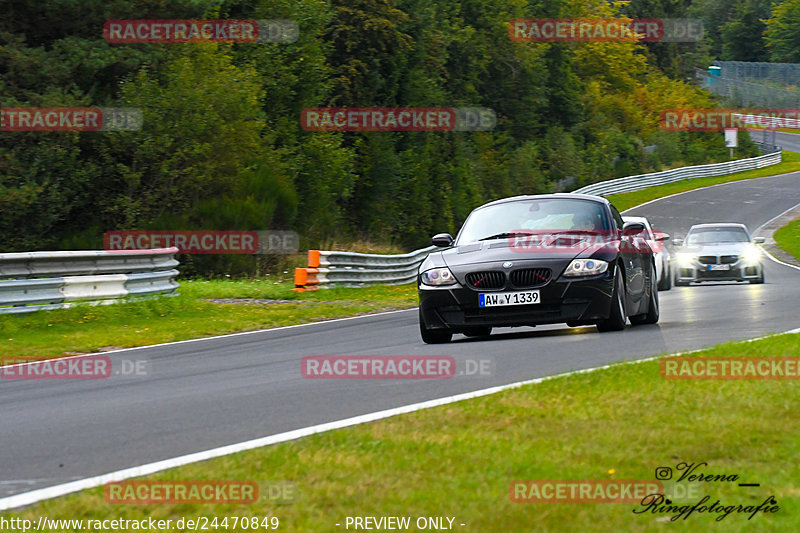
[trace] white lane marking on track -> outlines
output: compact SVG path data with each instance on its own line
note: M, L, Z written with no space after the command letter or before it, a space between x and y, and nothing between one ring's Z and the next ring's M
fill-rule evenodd
M269 445L298 439L310 435L353 426L386 418L461 401L485 396L531 384L537 384L544 381L577 374L588 373L614 366L635 364L655 360L664 357L673 357L701 351L705 348L692 350L628 361L617 362L601 366L532 379L408 405L299 429L186 455L116 471L101 475L18 494L0 499L0 511L32 504L44 500L103 485L107 483L151 474L168 469ZM737 342L750 342L782 334L800 333L800 327L789 331L743 340Z
M782 261L775 257L766 250L765 251L762 247L762 251L766 254L768 258L775 262L780 264L797 270L800 271L800 267Z
M755 230L753 234L759 233L761 229L768 225L775 220L779 218L785 214L791 211L800 207L800 203L793 206L781 213L770 219ZM762 248L762 251L773 261L780 264L800 271L800 267L782 261L775 257L770 253L766 250Z

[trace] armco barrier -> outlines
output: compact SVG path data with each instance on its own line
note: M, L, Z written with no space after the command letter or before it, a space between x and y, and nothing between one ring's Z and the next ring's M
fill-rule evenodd
M112 301L129 296L138 297L159 294L173 294L179 285L174 279L179 274L175 268L179 262L174 258L177 248L121 251L71 251L10 253L0 254L0 314L20 313L68 307L70 302L89 301Z
M638 190L653 186L694 178L726 175L741 171L756 169L780 163L782 159L782 153L779 147L772 147L770 153L757 157L714 164L684 167L654 173L624 177L592 184L571 192L602 196Z
M295 291L315 290L321 286L337 284L355 286L373 283L390 284L401 284L413 282L416 278L419 266L431 251L437 247L431 246L405 254L389 255L369 254L350 252L309 250L308 255L308 268L295 268Z

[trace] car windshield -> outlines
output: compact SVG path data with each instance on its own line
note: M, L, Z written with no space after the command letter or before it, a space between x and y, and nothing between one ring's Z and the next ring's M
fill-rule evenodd
M723 243L736 243L749 242L750 240L746 230L739 228L705 228L691 231L687 238L687 245L701 245Z
M478 209L471 213L458 236L457 243L461 244L483 240L508 238L515 234L539 231L557 232L576 231L597 231L608 230L609 226L603 205L599 202L588 200L557 198L541 198L506 202Z

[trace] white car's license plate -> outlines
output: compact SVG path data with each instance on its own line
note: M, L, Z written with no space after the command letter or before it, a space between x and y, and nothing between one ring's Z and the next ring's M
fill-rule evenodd
M708 270L730 270L730 265L728 264L713 264L708 266Z
M488 293L479 293L479 308L514 305L535 304L540 303L540 297L538 289L533 291L510 292Z

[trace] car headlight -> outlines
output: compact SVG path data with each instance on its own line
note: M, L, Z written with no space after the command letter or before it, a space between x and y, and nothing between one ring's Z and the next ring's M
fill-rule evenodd
M759 249L755 247L752 247L745 250L743 254L743 259L748 263L758 263L761 258L761 253Z
M586 276L600 274L604 272L608 269L608 262L596 259L574 259L567 267L563 275L571 277L580 276Z
M694 254L685 252L681 252L676 255L676 260L679 266L686 267L691 266L695 258Z
M434 268L421 273L421 279L423 284L435 286L439 286L456 284L457 282L451 271L445 267L440 268Z

